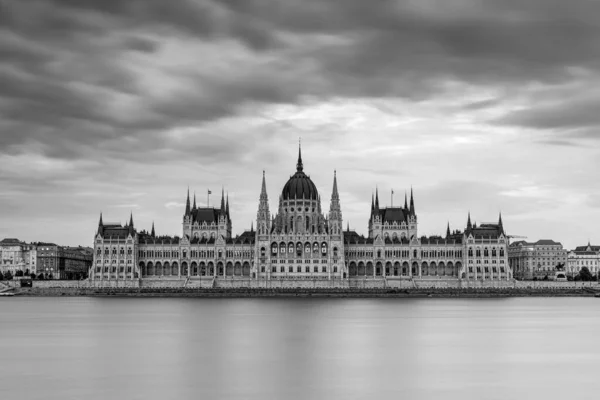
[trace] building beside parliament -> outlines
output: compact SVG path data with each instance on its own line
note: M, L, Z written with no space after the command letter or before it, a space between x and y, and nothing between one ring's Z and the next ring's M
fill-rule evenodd
M334 172L328 213L322 210L321 196L309 176L305 174L300 149L295 173L288 180L278 198L276 214L271 214L265 175L263 171L255 229L251 229L233 237L228 198L222 193L220 207L197 207L195 196L192 203L188 192L182 223L182 237L157 236L153 227L151 232L136 231L132 215L125 225L104 222L101 215L94 241L94 262L89 275L92 280L177 279L258 280L345 280L368 279L392 280L415 279L509 280L513 277L508 261L508 241L500 215L497 223L476 225L468 215L466 229L451 231L449 225L444 236L418 237L418 220L412 188L402 207L380 207L378 192L372 198L368 223L368 236L360 235L353 230L343 228L342 205Z

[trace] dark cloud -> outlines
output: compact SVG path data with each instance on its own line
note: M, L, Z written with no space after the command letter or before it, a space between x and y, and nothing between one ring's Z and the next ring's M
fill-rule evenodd
M29 141L41 142L49 155L72 157L83 154L85 146L109 143L98 148L110 147L123 138L153 146L158 133L181 127L200 127L207 122L236 115L265 104L283 104L357 97L400 97L414 101L427 100L447 91L447 83L459 81L471 85L520 91L529 83L557 84L575 79L573 67L590 71L593 79L599 63L600 45L600 3L581 0L567 4L557 0L463 1L400 2L387 0L373 4L360 0L310 0L299 2L272 0L182 0L174 4L160 0L43 0L11 1L2 2L0 50L0 114L13 125L0 138L3 146L21 146ZM203 66L203 60L221 57L219 47L198 56L197 63L161 71L184 83L180 89L149 96L151 82L141 80L137 70L157 57L166 39L218 44L225 51L235 51L230 42L242 44L247 52L238 60L239 68L212 71ZM594 103L580 107L549 106L510 114L493 123L542 128L565 129L598 126ZM469 104L464 108L475 110L503 104L503 98ZM120 100L133 104L132 111L119 111ZM129 52L147 59L134 64ZM144 135L154 140L138 140Z

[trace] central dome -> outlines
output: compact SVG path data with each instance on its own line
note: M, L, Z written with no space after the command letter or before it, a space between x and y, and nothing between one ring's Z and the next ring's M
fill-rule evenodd
M283 199L297 199L318 200L318 192L316 187L310 178L303 171L303 165L301 157L301 151L299 147L299 153L297 167L297 172L292 176L290 178L283 188L282 195Z

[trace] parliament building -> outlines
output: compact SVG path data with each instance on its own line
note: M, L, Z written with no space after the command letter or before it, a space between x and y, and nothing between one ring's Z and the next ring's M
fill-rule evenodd
M509 280L513 277L508 261L508 241L500 215L496 224L473 224L469 213L465 229L451 231L449 225L444 236L418 237L418 219L412 190L402 207L380 207L378 192L372 197L367 237L343 226L342 210L335 171L328 213L323 212L320 194L309 176L305 174L300 148L296 171L289 179L278 197L276 214L271 214L264 170L255 225L240 235L232 236L232 221L229 209L229 200L222 192L220 207L197 207L195 196L192 203L188 192L182 223L182 237L156 235L153 224L151 232L136 230L132 215L125 225L103 222L101 215L94 241L94 260L89 275L92 280L107 281L167 279L196 280L239 280L335 280L339 281L374 280L386 281L419 279L424 280Z

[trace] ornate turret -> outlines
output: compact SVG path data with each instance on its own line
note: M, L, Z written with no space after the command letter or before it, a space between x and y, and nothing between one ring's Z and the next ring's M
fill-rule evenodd
M449 220L448 222L446 236L447 240L451 235L450 227L449 224Z
M473 227L471 222L470 211L468 214L467 229L466 227L467 231L470 231Z
M130 214L130 218L128 226L129 230L129 234L132 236L133 236L135 232L134 228L134 224L133 220L132 211Z
M225 201L224 188L222 188L222 194L220 208L220 212L223 217L225 214Z
M192 210L194 211L197 210L196 199L196 194L194 191L193 204Z
M413 191L412 186L411 188L410 205L410 209L409 211L411 216L416 216L416 212L414 204Z
M405 197L404 210L408 211L408 207L407 194L405 190Z
M504 234L504 231L502 218L501 211L499 214L499 220L498 224L499 230L501 234Z
M229 221L230 217L229 208L228 193L227 192L226 205L226 209L225 207L226 212L225 212L228 219Z
M154 237L155 237L155 231L154 220L152 223L151 236Z
M337 183L337 175L335 170L334 172L334 176L332 194L330 206L329 217L329 231L334 234L340 234L343 228L342 221L342 215L338 190Z
M265 235L269 233L271 229L272 223L271 215L269 210L268 197L267 193L266 184L265 172L263 169L262 183L261 187L261 191L259 199L259 205L257 215L257 233L260 235ZM281 204L281 198L280 201Z

